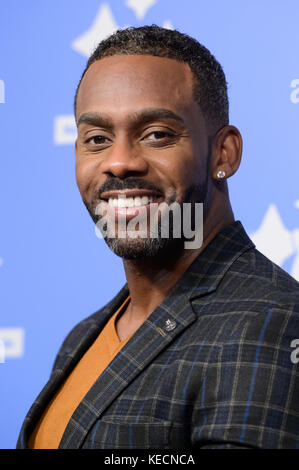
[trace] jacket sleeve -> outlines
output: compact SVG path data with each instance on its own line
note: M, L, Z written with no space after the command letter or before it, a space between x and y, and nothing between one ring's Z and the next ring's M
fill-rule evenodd
M192 425L192 445L198 448L243 448L290 449L299 448L299 365L294 347L299 336L299 316L298 305L294 306L266 308L259 314L255 313L252 317L237 334L231 334L219 349L218 361L212 367L208 367L193 412Z

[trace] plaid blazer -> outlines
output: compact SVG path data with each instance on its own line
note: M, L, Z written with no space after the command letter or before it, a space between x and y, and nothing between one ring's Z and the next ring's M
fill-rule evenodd
M292 341L299 338L299 283L256 250L241 224L238 220L224 229L197 258L163 301L150 315L96 381L72 415L61 440L59 449L87 449L219 448L299 448L299 365ZM73 368L98 335L107 321L128 295L128 289L126 284L114 299L106 306L78 324L68 335L59 351L49 380L27 414L18 439L17 448L25 448L28 439L46 405Z

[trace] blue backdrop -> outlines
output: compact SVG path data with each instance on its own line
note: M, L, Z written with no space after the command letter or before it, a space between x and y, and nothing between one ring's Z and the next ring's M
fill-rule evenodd
M30 405L48 379L55 355L65 336L76 323L102 306L116 293L125 281L121 260L111 253L103 241L95 236L93 224L82 202L75 184L73 143L76 135L72 113L73 95L89 53L97 42L119 27L154 23L187 32L208 47L223 66L229 84L230 122L240 129L244 140L243 160L239 171L230 181L230 192L236 218L241 220L260 250L299 280L299 213L298 166L299 148L298 130L299 114L299 68L298 61L299 39L298 27L299 5L298 0L217 0L209 3L204 0L91 0L12 0L0 2L0 167L1 187L0 276L1 293L0 298L0 448L14 448L22 421Z

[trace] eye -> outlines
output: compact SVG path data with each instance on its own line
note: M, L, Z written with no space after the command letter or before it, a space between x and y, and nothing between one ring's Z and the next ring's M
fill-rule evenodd
M174 144L177 139L177 135L167 130L154 130L151 132L147 133L143 139L142 140L144 144L145 145L158 148L161 148Z
M155 131L148 134L146 138L149 140L157 141L158 140L173 138L175 136L169 132L163 131Z
M108 142L110 140L106 137L101 135L96 135L91 137L87 139L86 139L84 143L88 144L97 145L104 144Z

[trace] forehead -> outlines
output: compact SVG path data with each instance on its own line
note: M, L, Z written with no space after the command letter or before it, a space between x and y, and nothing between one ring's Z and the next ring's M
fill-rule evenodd
M195 106L193 95L194 81L194 76L188 65L173 59L142 55L115 55L110 57L106 57L95 62L90 66L82 80L77 97L77 119L82 113L96 111L106 112L110 114L116 113L119 115L123 112L135 112L140 109L154 107L170 109L183 112Z

